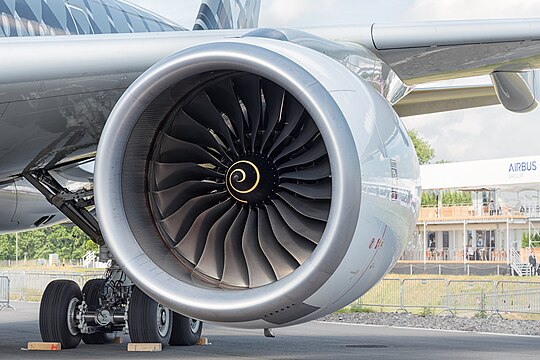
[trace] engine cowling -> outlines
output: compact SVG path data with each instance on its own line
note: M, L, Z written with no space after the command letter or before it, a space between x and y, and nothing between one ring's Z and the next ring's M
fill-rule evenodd
M240 327L278 327L312 320L347 305L372 287L395 264L414 228L419 206L419 170L413 146L394 110L373 88L337 62L318 52L283 41L246 37L198 45L168 57L149 69L126 91L110 115L99 144L95 172L96 209L104 237L117 262L139 287L159 302L188 317Z

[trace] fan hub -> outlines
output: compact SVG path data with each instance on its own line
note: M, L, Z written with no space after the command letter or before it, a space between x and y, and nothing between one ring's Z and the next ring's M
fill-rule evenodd
M257 205L262 204L272 199L276 191L278 183L278 172L272 161L262 156L252 155L244 158L235 162L227 171L226 176L226 186L229 193L234 199L243 204Z

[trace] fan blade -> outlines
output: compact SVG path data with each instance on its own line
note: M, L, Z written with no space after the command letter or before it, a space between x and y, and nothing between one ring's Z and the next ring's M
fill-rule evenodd
M207 148L216 150L230 161L232 160L220 144L216 140L212 134L203 126L194 120L181 109L176 114L170 133L172 137L199 145Z
M278 186L308 198L326 200L331 199L332 186L330 181L326 181L324 182L310 184L300 183L301 184L293 183L287 183L283 182Z
M156 204L160 211L163 217L167 217L183 206L188 201L193 198L206 194L210 192L224 189L224 184L205 181L187 181L171 188L159 191L154 191L153 193Z
M160 223L172 240L173 239L177 243L185 236L198 216L205 211L218 203L228 197L228 192L221 192L219 193L211 194L198 197L191 199L187 203L174 213L168 217L160 221Z
M243 235L242 242L242 248L246 261L249 277L249 283L251 288L265 285L274 282L276 279L275 275L269 263L261 249L258 241L257 218L257 214L254 210L250 209Z
M323 221L327 221L330 209L330 201L308 199L296 196L293 195L287 192L282 191L276 194L286 202L295 210L301 214L310 218Z
M259 244L263 252L270 264L278 280L292 273L300 264L290 255L277 240L272 231L270 222L266 210L262 209L258 209L258 230Z
M281 120L285 122L283 128L272 146L268 152L268 155L272 154L293 131L297 126L304 113L305 109L297 100L287 93L285 97L283 111Z
M217 108L228 116L234 126L238 138L240 142L241 148L245 151L244 137L243 118L242 112L237 98L235 94L232 82L230 78L227 79L213 86L207 90L208 95Z
M194 270L200 273L217 280L221 279L224 267L225 241L227 233L237 216L241 208L234 204L211 228L208 234L202 255Z
M248 215L248 210L243 207L237 216L226 235L225 239L224 260L224 266L221 284L230 287L249 287L249 281L248 270L245 258L242 251L239 250L242 248L242 238Z
M319 136L313 143L311 147L307 150L301 154L296 156L290 160L284 163L277 168L280 170L289 167L297 166L310 163L314 161L327 154L327 150L321 137Z
M331 173L329 161L326 158L325 161L322 161L318 164L312 167L295 171L285 173L280 175L280 179L306 180L316 180L325 178L330 177Z
M267 80L262 82L262 87L266 102L266 109L268 122L265 130L263 136L260 148L262 153L266 143L272 134L275 127L281 118L282 113L283 109L283 104L285 97L285 91L280 87L274 83Z
M299 132L298 136L291 141L282 151L277 157L276 155L275 161L278 161L285 156L301 148L307 144L319 131L313 120L310 119Z
M240 76L234 80L235 88L237 94L247 108L249 118L248 123L250 124L251 138L251 151L255 152L255 144L259 126L261 115L261 110L262 106L261 101L261 97L260 78L254 75Z
M284 221L278 211L272 206L266 205L271 228L277 240L294 258L300 265L304 263L311 254L315 248L316 244L301 236L290 228L288 224Z
M186 111L190 116L202 125L213 130L224 138L225 142L229 145L230 149L233 153L237 154L231 135L230 131L223 118L208 96L204 91L200 91L187 108Z
M272 202L283 219L291 230L314 243L318 243L324 231L325 223L304 216L290 208L286 203L278 199L272 200ZM278 240L281 238L277 235ZM276 228L272 227L275 231Z
M223 179L224 175L217 172L192 163L175 163L171 164L169 163L153 162L154 172L154 176L158 190L168 189L169 188L190 180L200 180L209 179L213 180L218 179Z
M226 168L226 166L200 146L186 141L176 139L164 133L163 135L160 152L160 161L168 163L181 163L186 162L202 164L212 164L218 167Z
M175 247L178 253L193 264L196 265L199 261L203 252L209 232L213 226L225 213L234 203L230 200L218 204L202 212L195 220L187 233Z

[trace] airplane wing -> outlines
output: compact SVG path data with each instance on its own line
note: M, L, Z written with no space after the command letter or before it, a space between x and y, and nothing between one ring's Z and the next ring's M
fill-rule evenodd
M506 78L512 77L511 83L519 88L528 87L533 96L538 87L532 82L520 81L518 75L529 73L540 65L540 19L513 19L507 20L455 21L390 24L372 24L367 35L366 27L350 27L343 29L334 28L316 29L315 34L337 41L359 43L367 47L393 69L402 81L411 86L431 82L498 73ZM405 116L499 104L502 91L497 91L497 85L504 87L502 79L493 78L495 87L434 88L430 89L414 90L395 106L400 115ZM516 106L521 111L530 110L535 107L528 103L523 108ZM515 111L516 107L508 105L503 98L502 104L510 110Z

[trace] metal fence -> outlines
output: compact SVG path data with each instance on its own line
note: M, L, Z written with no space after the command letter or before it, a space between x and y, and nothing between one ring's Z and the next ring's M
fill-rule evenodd
M445 308L446 304L445 305L444 291L446 283L446 280L442 279L405 279L401 281L401 290L402 296L401 301L402 309L409 308Z
M39 301L41 298L44 290L51 281L59 279L65 279L74 281L82 287L88 280L95 278L101 278L105 275L103 271L97 272L86 272L82 273L62 272L28 271L6 271L0 273L0 276L7 277L9 280L11 289L9 296L11 300L28 301ZM0 291L0 300L2 295Z
M509 273L509 265L493 264L476 264L471 262L464 264L451 263L447 264L435 264L429 263L423 264L402 262L395 265L390 274L399 275L414 275L418 276L425 275L447 275L477 275L481 276L492 275L505 275Z
M2 311L9 308L15 310L15 309L10 303L10 280L8 277L4 276L0 276L0 311Z
M399 279L389 278L383 280L357 300L357 305L375 307L385 307L405 311L416 309L429 309L452 312L463 311L490 313L496 314L505 313L519 313L540 314L540 282L499 281L483 280L458 280L415 278Z
M386 278L381 281L357 301L357 305L375 307L385 307L404 311L426 308L452 312L459 311L468 311L492 313L521 313L540 314L540 282L535 282L476 280L455 280L424 278L408 278L404 279ZM9 300L34 301L39 301L45 288L52 280L65 279L73 280L81 286L90 279L103 277L104 272L88 272L80 273L32 271L6 271L0 273L0 311L7 308L13 308Z
M497 302L497 311L507 313L513 312L528 313L540 313L540 283L509 281L499 281L496 286Z

